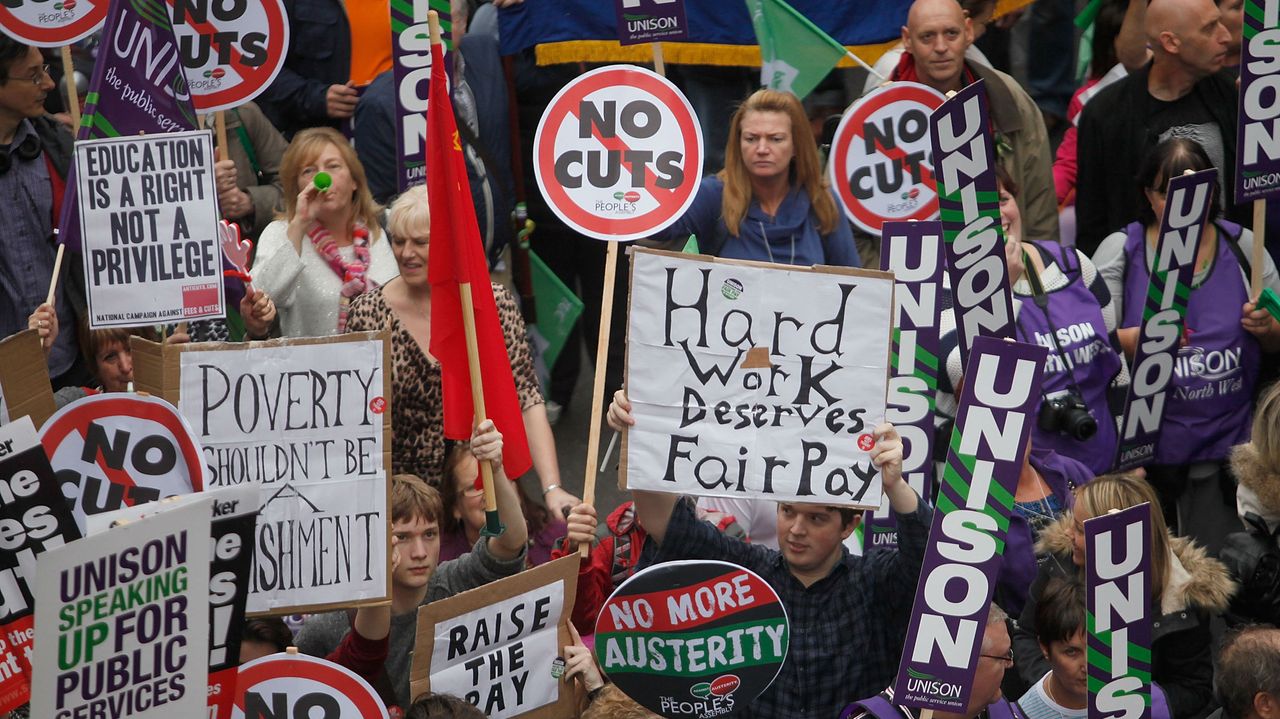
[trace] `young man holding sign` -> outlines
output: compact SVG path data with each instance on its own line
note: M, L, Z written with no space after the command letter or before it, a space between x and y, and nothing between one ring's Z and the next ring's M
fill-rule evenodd
M409 706L409 677L418 607L435 600L443 599L517 573L524 567L527 530L515 489L502 471L502 437L490 419L478 426L471 440L472 453L479 459L493 462L498 511L506 530L496 538L482 537L472 552L438 566L440 542L439 521L442 512L439 494L422 480L409 475L395 475L392 494L392 531L402 558L393 573L391 630L385 668L400 707ZM353 623L347 612L340 610L310 617L297 637L298 646L304 653L325 657L340 644Z
M788 612L792 633L789 656L777 680L749 707L753 717L833 717L850 699L873 694L892 682L911 607L900 598L911 595L923 558L932 512L902 478L902 443L895 428L886 422L875 429L876 445L870 453L898 523L899 543L897 550L875 550L862 557L851 556L842 544L860 523L861 515L851 508L799 503L778 503L779 552L726 537L708 523L698 521L691 505L677 495L634 490L637 517L659 547L656 560L715 559L736 563L759 574L777 591ZM632 423L628 405L620 394L610 409L610 424L617 427Z

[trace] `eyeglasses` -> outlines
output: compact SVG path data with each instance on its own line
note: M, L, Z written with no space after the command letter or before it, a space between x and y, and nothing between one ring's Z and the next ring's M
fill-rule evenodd
M1011 648L1005 655L997 655L979 654L980 657L990 658L1004 663L1008 666L1012 666L1014 663L1014 656Z
M43 81L45 77L51 77L49 73L50 68L50 64L43 64L37 71L33 71L30 75L23 77L8 77L9 80L26 80L30 82L34 85L39 86Z

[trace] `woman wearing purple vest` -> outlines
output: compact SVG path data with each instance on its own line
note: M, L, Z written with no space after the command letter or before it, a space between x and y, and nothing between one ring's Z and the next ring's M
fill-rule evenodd
M1206 223L1201 234L1186 316L1184 336L1166 398L1154 462L1146 467L1147 476L1160 494L1168 522L1182 535L1194 537L1216 555L1227 533L1241 529L1234 508L1235 483L1226 462L1231 446L1248 441L1255 390L1262 353L1280 350L1280 325L1252 304L1248 286L1253 237L1249 230L1219 218ZM1147 157L1138 176L1146 202L1141 219L1105 238L1094 255L1094 262L1110 289L1121 325L1117 337L1130 359L1136 349L1169 177L1213 167L1204 150L1193 140L1172 137L1156 146ZM1269 256L1264 255L1263 278L1267 286L1280 292L1280 279Z

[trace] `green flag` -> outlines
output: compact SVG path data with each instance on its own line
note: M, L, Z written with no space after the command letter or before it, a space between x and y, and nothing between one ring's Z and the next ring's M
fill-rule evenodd
M762 56L762 85L768 88L791 92L802 99L812 91L847 53L845 48L782 0L746 0Z
M582 302L555 274L536 253L529 251L537 320L536 330L547 343L543 353L543 358L548 368L554 364L584 307Z

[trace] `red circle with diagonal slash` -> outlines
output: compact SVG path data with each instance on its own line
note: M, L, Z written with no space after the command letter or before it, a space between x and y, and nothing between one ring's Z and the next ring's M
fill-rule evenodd
M188 55L203 55L199 64L184 65L193 104L198 112L209 112L231 109L254 98L269 86L283 66L289 45L289 25L282 0L240 0L242 11L239 16L223 19L214 15L214 9L237 4L214 0L207 0L207 14L198 18L189 10L181 17L177 15L175 0L165 0L165 7L173 23L175 36L180 46L192 48L190 53L179 53L185 63ZM228 48L221 48L214 34L234 33L235 39ZM189 8L194 4L184 3Z
M233 719L244 719L247 691L256 690L273 694L285 693L289 716L293 716L292 705L304 694L324 693L346 704L341 715L369 719L388 719L388 712L372 687L364 679L342 666L309 655L280 653L260 658L242 665L239 670L232 714Z
M687 99L665 78L641 67L615 64L588 72L563 88L546 108L535 136L535 176L545 198L557 215L576 231L596 239L623 241L647 237L677 221L692 202L700 183L704 152L699 123ZM655 161L662 152L678 150L683 178L677 187L666 189L656 186L659 178L653 161L646 163L642 187L631 186L632 167L623 160L617 180L608 187L591 187L586 178L589 153L593 153L602 168L608 160L610 151L621 152L628 150L652 151ZM620 117L628 102L645 100L657 106L662 124L649 138L628 138L621 121L617 123L617 136L605 139L593 122L593 137L578 138L579 105L589 100L603 116L608 102L613 101ZM575 171L582 177L582 188L566 188L556 179L555 166L567 153L583 153Z
M931 165L927 158L931 153L928 116L944 102L944 96L926 85L907 82L895 82L871 93L849 107L842 118L832 142L828 172L829 179L847 216L863 230L879 235L884 221L929 220L938 213L938 203ZM853 172L870 167L872 184L876 184L875 177L876 167L868 166L867 153L854 142L862 143L864 128L869 122L880 126L888 120L897 141L898 118L913 109L924 110L924 135L910 144L909 149L924 151L927 160L922 163L922 182L913 184L904 166L902 184L891 193L881 193L867 201L853 195L851 177ZM878 143L875 155L883 162L902 162L907 153L900 144L891 150Z
M159 490L162 497L201 491L204 487L204 466L198 441L190 427L173 405L154 397L114 393L91 395L65 406L46 421L40 432L40 441L55 471L74 468L72 464L83 464L80 455L90 425L97 422L105 428L108 442L116 440L115 428L136 433L139 428L157 432L175 442L178 462L174 469L159 478L147 478L145 486ZM126 460L126 469L111 469L100 451L95 460L102 475L111 483L128 487L143 484L141 475L127 471L132 461ZM83 528L84 508L77 502L72 513ZM75 460L70 464L65 461L66 449L62 449L65 442L76 442L75 446L69 445ZM123 506L134 504L126 493L122 498Z
M22 2L15 8L0 6L0 30L23 43L40 47L55 47L73 43L97 31L106 19L108 0L77 0L68 6L56 0L49 0L45 2Z

